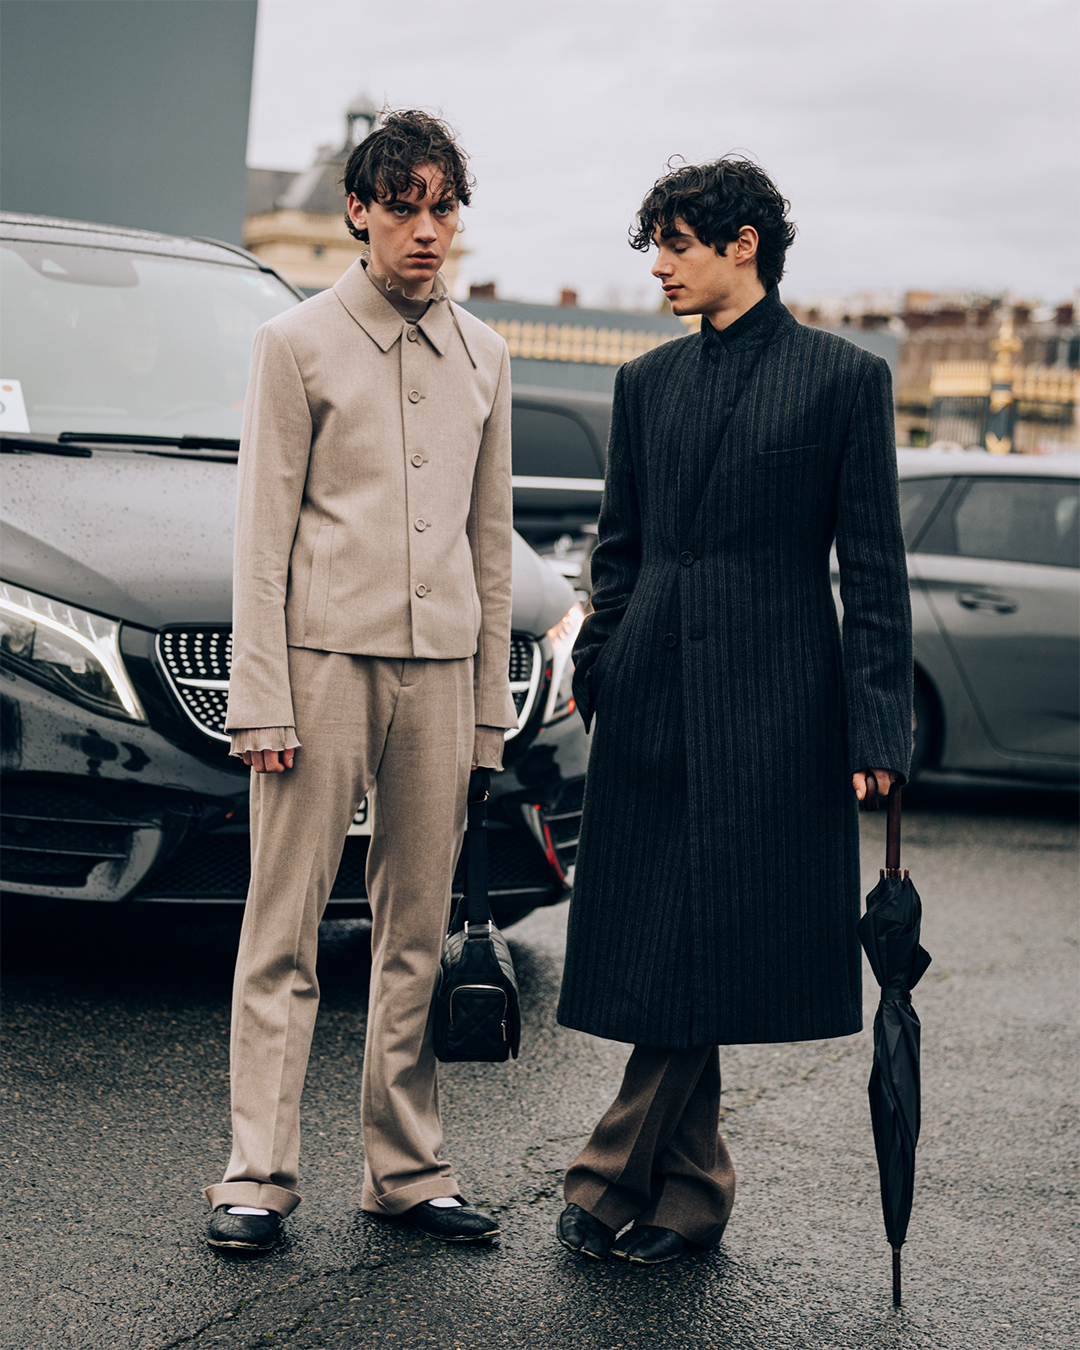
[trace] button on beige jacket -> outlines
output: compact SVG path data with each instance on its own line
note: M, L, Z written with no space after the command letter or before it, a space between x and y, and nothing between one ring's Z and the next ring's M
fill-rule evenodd
M517 726L508 675L511 604L512 513L510 439L510 369L506 343L487 326L452 303L433 304L416 324L404 321L356 262L331 289L273 318L256 333L240 451L234 571L233 651L226 729L295 725L287 661L287 646L382 657L456 659L474 655L475 722L502 729Z

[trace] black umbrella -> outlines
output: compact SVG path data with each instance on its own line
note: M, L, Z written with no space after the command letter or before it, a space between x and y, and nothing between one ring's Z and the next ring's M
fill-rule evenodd
M874 1059L868 1089L886 1232L893 1249L893 1303L901 1303L901 1247L905 1241L913 1203L915 1154L920 1128L920 1023L911 1002L911 992L932 960L920 944L922 902L906 871L900 874L900 787L894 785L889 793L886 862L880 881L867 898L867 911L858 924L859 937L882 992L874 1023ZM866 809L877 810L877 792L873 774L867 774Z

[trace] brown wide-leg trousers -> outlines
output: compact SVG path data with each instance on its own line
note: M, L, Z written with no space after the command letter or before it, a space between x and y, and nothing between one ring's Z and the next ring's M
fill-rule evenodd
M566 1175L563 1192L567 1202L579 1205L602 1223L618 1231L631 1222L674 1230L691 1243L710 1244L719 1239L731 1213L735 1192L735 1172L719 1129L721 1077L718 1046L703 1046L675 1052L636 1045L630 1057L619 1093Z
M372 792L373 818L366 881L373 916L371 980L361 1099L361 1120L366 1161L361 1207L371 1212L395 1215L423 1201L459 1192L449 1164L440 1159L442 1140L430 1008L449 911L452 876L461 843L474 730L472 660L390 659L290 648L289 661L299 749L289 772L251 775L252 872L234 981L231 1051L233 1150L222 1182L203 1191L211 1205L252 1205L287 1214L298 1204L299 1106L319 998L316 964L318 926L337 872L349 825L364 795Z

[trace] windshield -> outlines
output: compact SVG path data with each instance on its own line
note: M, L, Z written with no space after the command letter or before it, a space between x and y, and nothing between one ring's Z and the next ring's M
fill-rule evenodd
M298 301L277 278L249 268L168 257L48 243L0 240L0 280L4 310L0 346L0 380L22 393L26 421L21 428L5 424L5 429L47 433L67 431L239 438L253 334L262 323Z

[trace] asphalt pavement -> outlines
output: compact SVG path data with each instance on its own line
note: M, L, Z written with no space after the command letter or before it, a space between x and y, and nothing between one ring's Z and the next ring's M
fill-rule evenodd
M347 1347L642 1350L1075 1350L1080 1334L1075 1232L1077 1181L1077 801L1075 796L911 791L903 856L925 900L924 943L935 958L914 999L924 1025L924 1104L914 1214L905 1251L905 1307L895 1314L865 1091L871 1056L870 1032L834 1041L724 1049L724 1126L739 1177L734 1215L720 1249L655 1271L582 1260L554 1243L562 1171L617 1088L626 1049L554 1026L566 905L534 914L510 931L523 992L522 1059L509 1065L449 1065L442 1074L446 1147L471 1200L499 1214L504 1236L491 1250L448 1248L360 1213L361 1147L358 1112L366 992L366 928L357 922L326 924L320 964L323 998L304 1101L303 1204L287 1224L287 1241L266 1259L228 1259L204 1246L201 1186L218 1178L228 1152L228 1006L236 924L95 911L6 924L4 932L4 1343L8 1350L251 1350ZM884 816L863 818L864 889L874 883L884 846ZM878 993L867 972L867 1028Z

